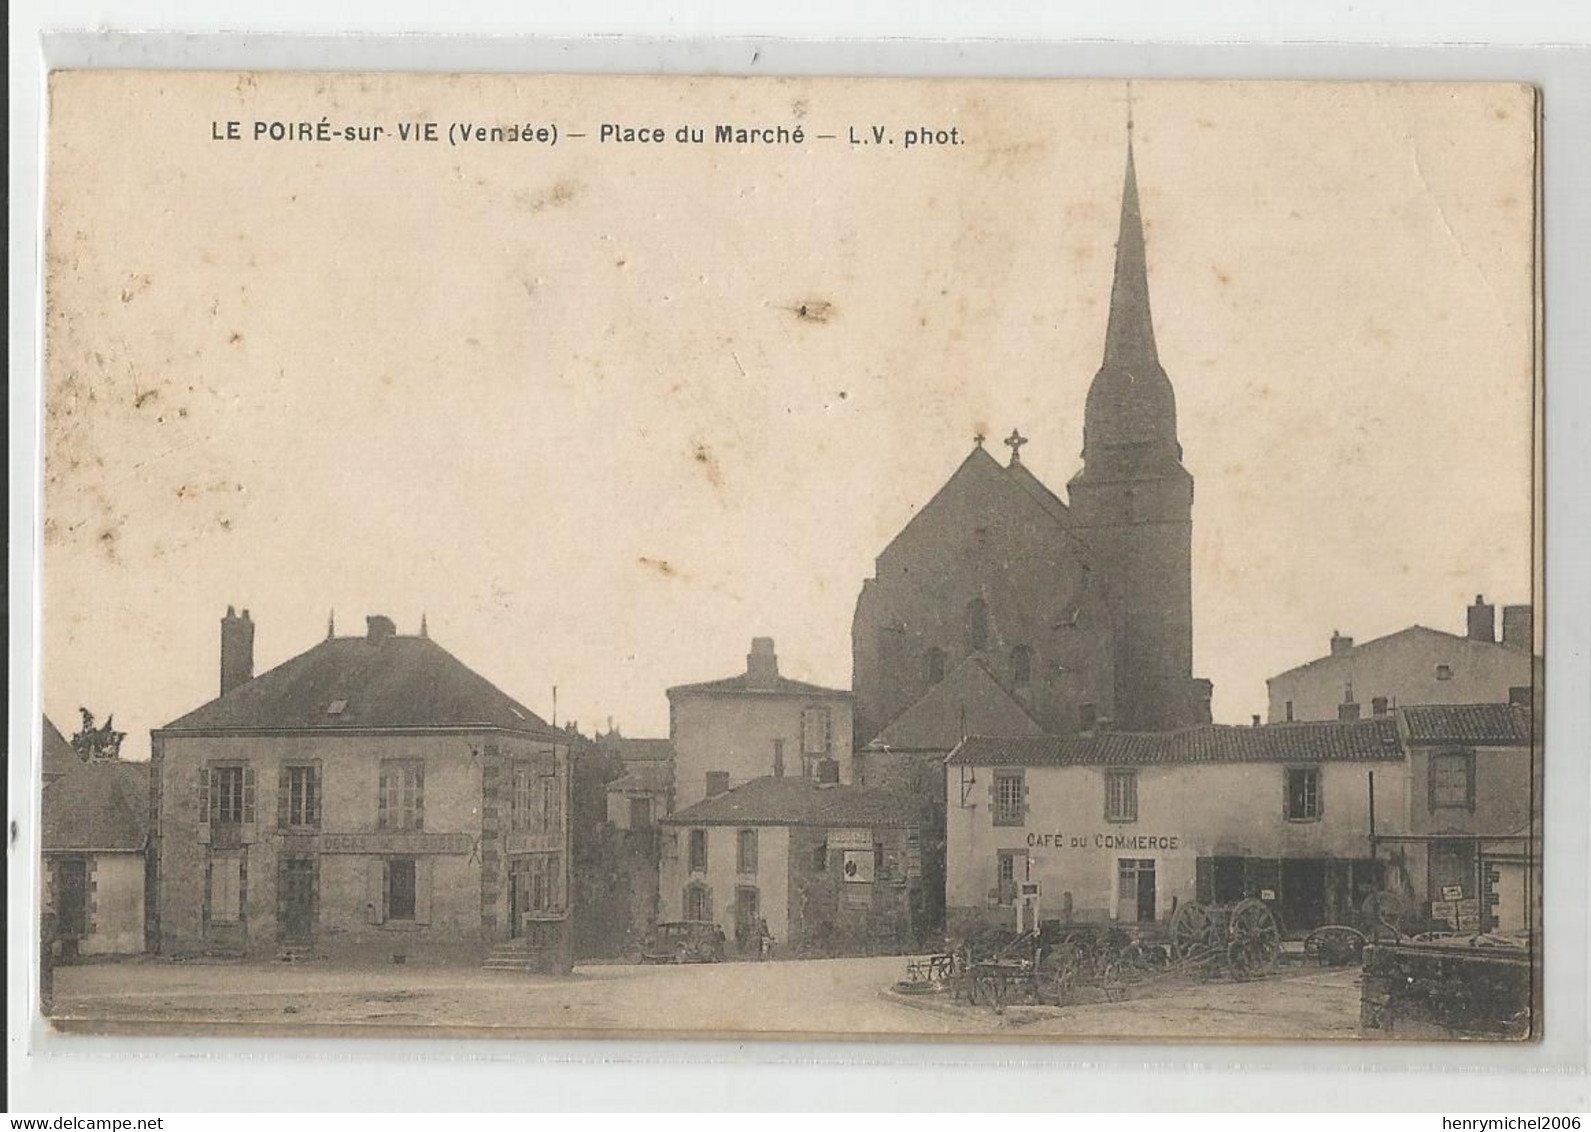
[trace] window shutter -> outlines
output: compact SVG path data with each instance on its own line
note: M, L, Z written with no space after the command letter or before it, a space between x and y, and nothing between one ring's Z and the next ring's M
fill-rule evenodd
M256 778L254 769L246 766L243 771L244 789L242 821L246 825L255 823Z
M322 786L321 777L321 768L318 764L311 768L309 775L309 780L312 785L306 800L306 823L318 829L320 821L320 799Z
M804 709L800 712L799 725L799 737L800 745L799 749L804 761L809 749L807 741L807 720L808 712Z
M414 830L424 830L424 767L423 763L414 765L415 781L415 815Z
M832 737L832 713L825 708L822 713L824 741L824 752L827 753L833 750Z
M291 771L286 765L279 766L277 806L277 828L284 831L288 825L290 798L290 783Z
M379 771L377 829L386 829L388 824L389 771L384 764Z
M381 924L385 918L385 861L380 858L370 858L367 862L366 895L367 905L367 921L372 924Z
M434 857L427 855L416 857L415 870L415 906L414 919L417 924L429 924L431 917L431 902L433 867Z
M212 772L210 767L200 767L199 772L199 805L198 820L200 824L208 824L210 820L211 798L211 782Z

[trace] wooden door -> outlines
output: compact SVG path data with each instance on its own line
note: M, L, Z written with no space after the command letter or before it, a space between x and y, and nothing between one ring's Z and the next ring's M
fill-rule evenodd
M64 940L78 940L87 934L87 877L86 860L79 858L65 858L57 861L54 898L56 908L58 937Z
M306 944L312 940L316 900L314 862L308 859L291 859L286 861L284 874L285 896L284 926L286 939L289 943Z
M758 889L751 887L741 886L736 888L735 899L734 929L737 944L742 953L753 953L757 950L760 934L758 929L759 921L759 912Z

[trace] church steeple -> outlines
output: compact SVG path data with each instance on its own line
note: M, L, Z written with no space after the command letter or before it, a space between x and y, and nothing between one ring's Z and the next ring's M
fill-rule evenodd
M1181 450L1177 441L1175 393L1160 363L1154 333L1147 275L1147 257L1136 176L1131 123L1129 119L1126 162L1111 299L1102 364L1090 388L1085 411L1084 466L1116 473L1124 470L1141 471L1180 460Z
M1129 121L1128 145L1110 310L1103 362L1104 369L1121 368L1146 372L1159 366L1153 331L1148 285L1145 247L1136 179L1131 129Z

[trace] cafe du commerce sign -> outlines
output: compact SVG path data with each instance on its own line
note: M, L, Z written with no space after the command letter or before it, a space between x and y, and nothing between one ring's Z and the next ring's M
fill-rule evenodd
M1179 835L1155 834L1111 831L1073 834L1028 832L1026 836L1026 845L1031 849L1066 850L1099 850L1174 851L1180 848L1182 839Z

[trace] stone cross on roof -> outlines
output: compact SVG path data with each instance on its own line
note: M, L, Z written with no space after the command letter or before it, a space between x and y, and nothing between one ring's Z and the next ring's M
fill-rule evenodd
M1020 448L1030 441L1018 431L1014 428L1012 434L1003 441L1012 451L1011 464L1020 464Z

